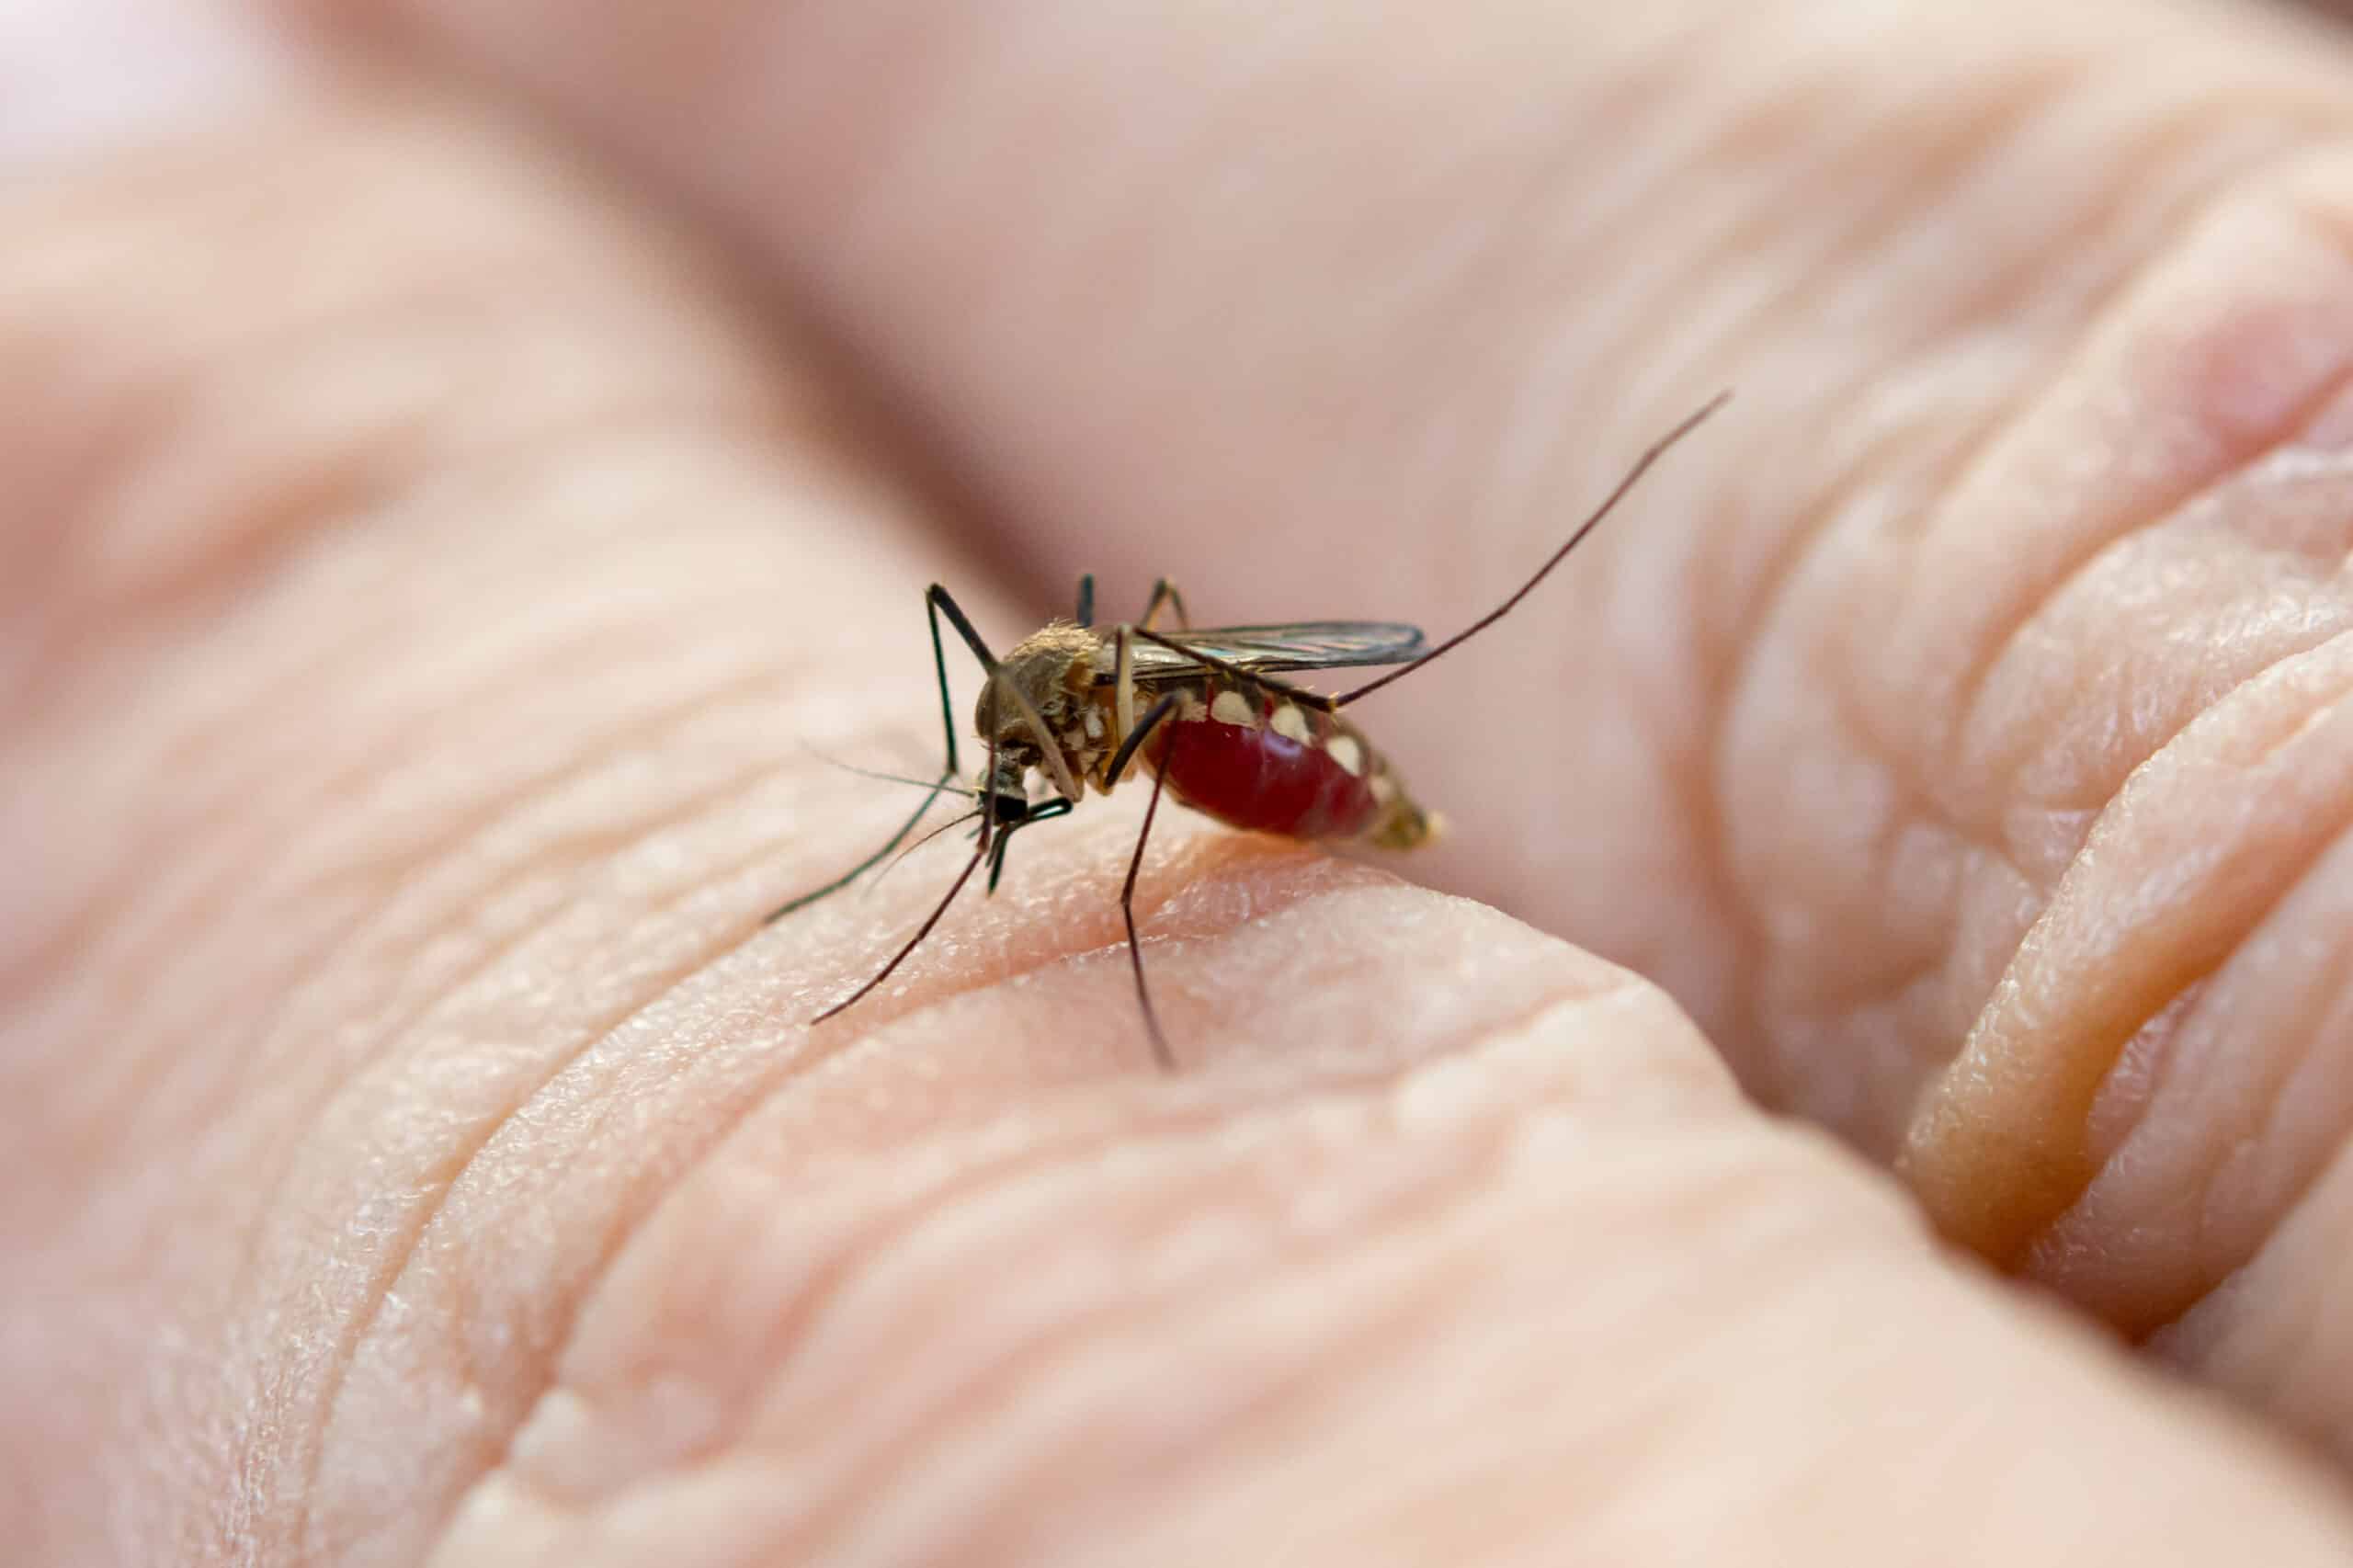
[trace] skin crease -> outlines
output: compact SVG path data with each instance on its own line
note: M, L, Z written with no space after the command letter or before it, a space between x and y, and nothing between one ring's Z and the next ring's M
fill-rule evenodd
M1379 8L688 5L651 30L509 2L305 13L322 55L362 33L404 62L232 71L246 97L150 145L16 131L0 205L0 1529L34 1562L2341 1562L2352 1541L2353 1363L2330 1311L2348 1225L2342 983L2353 198L2346 41L2285 13L2114 1L1961 17L1834 0L1762 7L1475 7L1439 38ZM1010 876L859 1009L813 1033L801 1021L872 971L953 872L956 841L767 932L756 917L886 833L904 800L810 755L920 772L938 746L917 594L937 577L1004 643L1096 568L1112 602L1172 572L1200 617L1409 616L1442 633L1510 585L1651 437L1726 381L1740 393L1519 616L1361 712L1459 837L1410 870L1510 915L1163 810L1140 892L1156 996L1187 1074L1149 1072L1111 898L1143 803L1134 790L1019 841ZM1938 1248L1880 1159L1949 1235L2052 1289L2029 1297Z

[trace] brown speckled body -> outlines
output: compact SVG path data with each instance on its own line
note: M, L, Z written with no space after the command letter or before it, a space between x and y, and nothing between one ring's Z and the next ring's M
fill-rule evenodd
M1140 709L1174 693L1177 703L1138 756L1177 801L1231 825L1306 840L1359 841L1392 850L1415 847L1433 836L1437 820L1415 803L1384 757L1342 716L1248 676L1200 670L1121 693L1113 639L1091 629L1058 621L1025 641L1005 656L999 675L1038 715L1054 740L1060 757L1040 755L1012 699L1000 702L993 682L975 717L982 735L997 737L1001 791L1032 766L1053 777L1058 761L1075 783L1106 794L1120 781L1107 778L1109 764Z

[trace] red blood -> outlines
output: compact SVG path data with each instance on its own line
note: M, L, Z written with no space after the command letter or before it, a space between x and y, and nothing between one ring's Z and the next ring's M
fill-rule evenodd
M1187 804L1235 827L1305 839L1348 838L1370 828L1380 809L1367 778L1344 769L1322 746L1299 743L1268 728L1238 726L1206 719L1165 721L1145 749L1169 790Z

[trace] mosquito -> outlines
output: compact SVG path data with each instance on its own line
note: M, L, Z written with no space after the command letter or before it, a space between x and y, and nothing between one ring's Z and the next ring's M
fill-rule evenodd
M947 825L977 820L975 850L929 915L874 976L811 1022L836 1017L879 987L924 942L983 863L995 892L1014 833L1074 812L1089 790L1108 796L1139 762L1153 786L1120 897L1134 986L1155 1062L1165 1071L1176 1067L1146 983L1132 901L1161 793L1233 827L1316 842L1355 842L1403 851L1430 841L1442 820L1415 802L1389 762L1341 710L1449 653L1509 613L1585 540L1661 457L1730 399L1723 392L1647 448L1608 494L1519 588L1469 627L1432 647L1415 626L1377 621L1317 621L1194 630L1176 587L1161 578L1137 620L1097 626L1093 576L1081 577L1073 618L1051 622L998 658L943 585L926 590L945 738L945 764L913 814L877 851L834 881L784 904L765 917L769 924L847 887L897 851L943 793L970 797L974 810ZM973 722L988 757L975 782L963 784L941 623L945 617L986 674ZM1279 677L1302 672L1381 666L1389 672L1337 695L1320 694ZM1029 780L1036 774L1057 792L1033 801Z

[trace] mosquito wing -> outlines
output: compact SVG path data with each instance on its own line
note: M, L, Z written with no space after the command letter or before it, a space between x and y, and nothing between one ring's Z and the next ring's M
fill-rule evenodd
M1175 647L1139 639L1131 641L1134 676L1144 682L1211 669L1213 662L1252 672L1269 673L1410 663L1426 650L1423 631L1406 624L1366 621L1312 621L1162 632ZM1098 683L1115 678L1105 673Z

